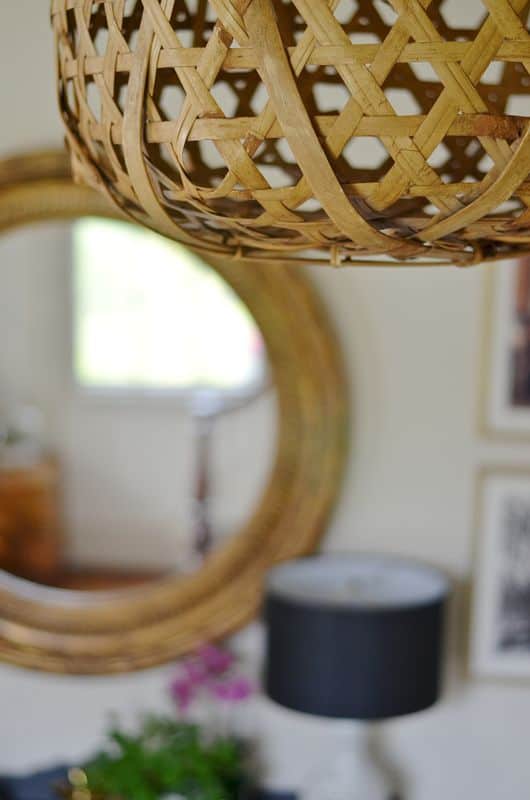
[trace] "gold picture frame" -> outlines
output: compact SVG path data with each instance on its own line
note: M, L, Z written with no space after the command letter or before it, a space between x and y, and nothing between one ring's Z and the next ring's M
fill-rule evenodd
M248 305L262 332L267 348L278 400L278 434L277 451L270 481L257 508L242 529L222 548L212 554L197 574L183 578L169 577L143 587L122 592L64 592L37 586L0 572L0 659L19 666L61 673L95 674L120 672L150 667L173 659L207 641L222 638L249 622L260 608L264 576L271 564L313 551L322 536L340 486L348 445L348 398L340 350L327 317L313 288L299 271L285 264L255 263L210 256L206 259ZM11 158L0 163L0 233L33 223L87 216L119 217L118 213L97 193L72 181L66 152L54 151Z

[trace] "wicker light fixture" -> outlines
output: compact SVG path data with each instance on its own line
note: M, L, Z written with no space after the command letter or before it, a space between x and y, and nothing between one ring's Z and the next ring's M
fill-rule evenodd
M459 0L475 19L467 28L454 22L454 0L160 0L52 0L52 16L58 52L60 102L77 177L101 187L122 210L139 221L198 249L243 257L315 260L336 265L362 263L470 264L530 250L530 36L528 30L528 0Z

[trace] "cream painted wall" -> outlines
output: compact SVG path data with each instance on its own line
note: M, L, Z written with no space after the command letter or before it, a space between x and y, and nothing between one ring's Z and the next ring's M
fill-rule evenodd
M352 409L352 453L341 499L324 546L329 549L369 549L415 555L449 569L460 585L470 579L474 472L480 460L498 463L530 462L530 449L480 443L475 432L483 272L354 271L343 273L313 270L312 274L333 319L344 351L351 387ZM452 616L450 680L445 701L431 712L388 724L384 741L390 759L404 768L407 800L523 799L529 796L530 687L477 683L464 677L467 617L464 591L459 593ZM88 753L96 743L109 710L116 710L129 719L137 709L163 707L167 668L119 678L80 679L33 674L0 667L0 769L22 769ZM0 154L60 142L50 71L52 60L46 1L19 0L4 4L0 40L2 57ZM328 755L343 733L326 723L290 715L260 700L255 718L261 733L264 773L270 785L298 784L311 763ZM259 630L252 629L239 639L242 647L256 656L259 651Z

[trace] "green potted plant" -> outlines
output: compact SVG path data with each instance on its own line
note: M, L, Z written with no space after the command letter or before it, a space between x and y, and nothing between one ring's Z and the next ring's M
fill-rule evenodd
M247 746L228 728L226 714L222 715L222 730L219 730L219 715L215 713L215 705L225 709L246 699L252 691L249 681L234 670L234 658L227 652L209 645L179 665L178 673L170 686L170 692L179 712L177 716L148 716L143 719L139 731L128 733L116 726L110 731L106 748L81 767L70 771L70 786L60 792L63 797L74 800L242 800L249 783ZM194 702L204 696L213 701L210 723L196 724L189 715Z

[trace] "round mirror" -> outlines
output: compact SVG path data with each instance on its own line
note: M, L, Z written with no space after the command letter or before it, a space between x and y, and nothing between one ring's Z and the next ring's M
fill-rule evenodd
M0 423L0 658L26 667L82 673L122 672L163 662L231 632L250 620L259 608L264 578L272 563L313 551L323 532L339 488L347 442L346 396L339 351L325 314L313 289L300 273L285 265L199 256L117 216L100 195L71 181L66 154L51 152L0 162Z

